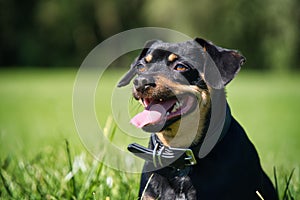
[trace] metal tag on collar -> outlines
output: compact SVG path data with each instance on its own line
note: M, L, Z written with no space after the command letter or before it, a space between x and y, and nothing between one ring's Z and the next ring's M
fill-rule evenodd
M161 158L161 154L158 154L156 153L159 146L159 144L157 143L154 148L152 155L152 158L154 167L157 167L156 157L158 156L160 162Z
M193 151L190 149L186 149L185 153L187 157L184 159L186 160L190 163L187 164L188 166L195 165L197 164L197 162L194 155Z
M158 151L159 145L158 143L157 143L154 148L153 152L152 153L152 159L154 167L157 168L159 163L160 167L163 167L164 166L162 160L162 154L165 148L163 145ZM158 165L156 160L156 159L158 160Z
M197 162L194 155L193 151L190 149L179 148L175 148L169 147L170 150L180 152L180 151L184 153L185 155L184 160L187 161L185 165L188 166L196 165L197 163Z

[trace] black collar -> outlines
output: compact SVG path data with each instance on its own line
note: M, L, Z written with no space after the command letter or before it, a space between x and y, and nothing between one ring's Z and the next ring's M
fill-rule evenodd
M198 155L202 142L197 145L193 146L189 148L175 148L164 146L156 135L157 134L152 134L149 146L149 149L136 143L131 143L133 144L128 145L128 150L137 156L149 162L153 163L153 166L157 169L167 168L171 168L180 174L183 173L188 173L190 166L198 164L195 155ZM219 142L222 140L228 131L231 124L231 113L228 105L226 108L226 116L222 131L218 141Z

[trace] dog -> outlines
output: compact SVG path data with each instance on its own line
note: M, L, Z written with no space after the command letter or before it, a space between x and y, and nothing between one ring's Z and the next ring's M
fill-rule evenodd
M149 41L131 66L129 70L119 82L117 87L122 87L129 84L133 79L133 97L143 105L145 110L133 117L131 123L137 127L151 133L148 149L136 143L128 145L128 150L145 160L143 171L141 176L139 198L147 200L151 199L172 200L194 199L205 200L257 200L261 199L270 200L279 199L272 183L263 170L260 163L259 157L255 148L240 125L232 116L227 101L225 108L226 112L221 128L221 133L216 143L206 156L199 157L199 150L205 141L209 128L212 117L212 96L214 91L221 90L233 79L246 60L238 51L223 48L215 45L211 42L200 38L195 39L179 43L168 43L157 40Z

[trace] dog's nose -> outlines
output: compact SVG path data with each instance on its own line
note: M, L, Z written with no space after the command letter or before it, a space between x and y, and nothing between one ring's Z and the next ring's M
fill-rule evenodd
M140 76L142 77L137 77L133 82L135 89L140 92L144 92L146 90L151 87L156 87L155 81L153 77L144 77Z

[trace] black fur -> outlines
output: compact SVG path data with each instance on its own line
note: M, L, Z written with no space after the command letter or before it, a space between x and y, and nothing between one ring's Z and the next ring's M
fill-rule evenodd
M160 195L160 200L168 199L168 195L172 194L174 198L174 192L178 195L179 185L180 187L179 180L184 179L186 187L184 187L183 193L187 195L185 199L193 200L195 199L202 200L261 200L256 193L258 190L265 200L274 200L278 199L272 183L261 167L259 158L254 146L248 138L244 130L233 117L228 131L224 137L213 149L207 156L201 159L197 158L197 165L191 166L188 174L181 176L180 174L172 178L163 178L160 174L165 174L166 169L172 171L172 169L165 168L154 172L146 172L142 174L141 181L140 191L139 195L141 196L150 177L154 173L155 178L151 180L149 185L146 189L146 194L157 197ZM144 168L145 172L148 169L153 167L151 162L146 162Z
M189 176L178 176L174 177L170 180L169 180L165 177L157 173L155 173L151 178L151 182L150 180L148 188L145 192L144 196L149 196L154 197L154 199L175 200L192 199L196 199L196 191L192 184L191 180Z

